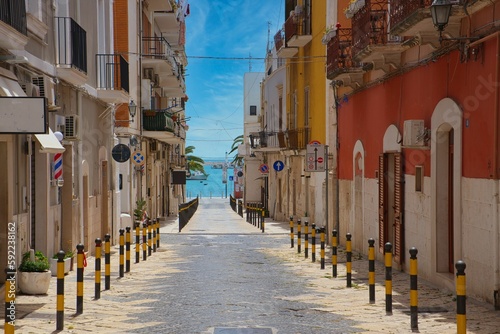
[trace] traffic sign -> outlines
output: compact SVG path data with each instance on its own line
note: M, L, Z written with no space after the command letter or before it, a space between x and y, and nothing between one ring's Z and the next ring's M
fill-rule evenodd
M127 145L123 144L118 144L113 147L112 152L112 156L114 160L121 163L129 160L131 153L130 149Z
M283 161L278 160L274 162L273 166L274 170L278 171L278 172L283 170L285 165L283 162Z
M142 151L135 151L132 158L133 161L136 165L141 166L145 164L145 157Z
M306 155L306 172L321 172L325 171L325 145L319 144L318 140L310 142L313 144L307 144Z
M261 164L259 168L259 171L264 174L268 173L269 172L269 168L267 164Z

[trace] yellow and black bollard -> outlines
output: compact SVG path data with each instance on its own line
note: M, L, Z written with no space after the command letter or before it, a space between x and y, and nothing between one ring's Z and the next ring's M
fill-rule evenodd
M312 262L315 262L316 260L316 225L313 223L311 227L311 256Z
M466 278L465 274L466 264L460 260L456 262L455 267L457 271L456 276L456 283L457 305L457 313L456 317L457 321L457 334L466 334Z
M130 272L130 252L131 236L131 232L130 234L131 229L130 227L126 227L125 249L126 256L125 257L125 272Z
M294 248L294 229L293 216L290 216L290 234L291 248Z
M332 255L331 259L332 263L332 277L336 278L337 276L337 248L338 244L337 237L337 230L333 230L332 233Z
M304 246L305 258L308 258L309 253L308 255L309 231L309 225L308 221L305 221L304 224Z
M386 307L386 314L392 314L392 243L386 243L384 248L385 254L384 253L385 261L385 290L386 299L385 297Z
M160 218L157 218L156 223L156 248L158 249L160 246Z
M348 288L352 287L352 244L351 237L352 237L350 233L346 233L346 270L347 286Z
M263 234L265 231L265 211L264 206L262 206L261 213L261 230Z
M325 269L325 227L321 227L320 230L320 267L322 270Z
M297 238L298 236L297 243L297 249L298 253L301 253L301 221L302 220L298 219L297 226Z
M109 290L110 288L110 277L111 273L110 266L110 235L106 233L105 238L105 290Z
M146 261L147 259L147 224L145 221L142 226L143 226L142 231L142 237L143 243L142 241L143 255L143 260Z
M373 304L374 302L375 304L375 252L374 245L375 241L372 237L368 241L369 246L368 249L368 253L369 271L368 275L369 287L369 303Z
M124 229L122 228L120 229L119 230L119 277L124 277Z
M76 246L77 250L77 289L76 310L76 314L80 314L83 313L83 300L84 284L83 280L84 268L84 244L79 244ZM63 270L64 272L64 267Z
M101 283L101 262L102 242L100 238L96 238L95 241L95 294L95 300L100 299Z
M135 263L139 263L140 261L140 222L136 221L138 222L135 222Z
M147 222L148 234L148 256L151 256L152 254L152 231L151 222L148 218Z
M58 260L57 263L57 288L56 286L57 291L56 314L56 330L64 330L64 260L65 252L62 250L60 250L57 255Z
M411 329L414 330L418 329L418 296L417 273L418 273L417 256L418 251L414 246L409 250L410 256L410 305L411 325Z
M157 240L156 225L156 220L153 220L152 228L153 240L152 248L153 252L156 252L157 245L156 238Z
M16 268L13 262L5 268L6 277L5 286L5 313L4 334L14 334L15 330L16 308Z

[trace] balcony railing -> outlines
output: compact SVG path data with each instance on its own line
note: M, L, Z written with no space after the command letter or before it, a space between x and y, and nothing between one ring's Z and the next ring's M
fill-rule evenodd
M389 14L391 27L395 27L409 18L420 10L431 6L433 0L392 0Z
M388 37L387 26L387 0L366 0L365 4L359 11L355 13L352 19L352 30L353 48L352 53L354 58L367 47L374 45L383 45L387 44Z
M346 72L353 67L353 63L351 51L352 51L352 28L341 28L336 30L336 35L330 39L327 45L327 78L331 80L335 79L335 77L342 73Z
M22 34L27 36L27 21L26 14L25 1L0 0L0 20L7 24L11 26Z
M178 65L174 57L174 52L171 46L167 40L163 37L143 37L142 42L143 40L143 57L150 59L162 59L167 61L171 63L172 67L178 68Z
M122 89L129 93L129 64L122 55L116 54L96 54L97 82L97 89L114 90L120 90Z
M291 16L286 20L284 25L285 29L285 38L288 43L294 36L310 35L310 30L307 24L308 20L307 21L305 15L301 14L302 15L295 15Z
M86 31L71 18L69 17L56 17L56 30L57 34L56 41L57 45L56 52L56 61L58 66L62 67L75 68L87 74L87 54Z
M284 45L284 41L283 30L281 29L275 34L274 38L274 42L276 50L280 50Z
M174 133L175 131L175 124L170 113L164 111L148 110L144 110L142 114L143 118L143 126L144 130L149 131L166 131Z
M291 129L287 131L288 143L288 148L291 149L304 149L307 147L307 143L310 141L309 138L309 128L300 128L296 129Z

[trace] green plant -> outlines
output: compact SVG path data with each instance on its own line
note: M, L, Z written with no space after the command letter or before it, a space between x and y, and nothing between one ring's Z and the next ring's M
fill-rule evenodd
M41 251L36 251L34 255L34 261L31 260L30 255L30 251L23 254L22 261L19 267L19 271L28 272L44 272L50 269L50 265L48 259Z
M136 221L142 221L145 210L146 202L144 199L140 199L136 201L136 209L134 209L134 217Z

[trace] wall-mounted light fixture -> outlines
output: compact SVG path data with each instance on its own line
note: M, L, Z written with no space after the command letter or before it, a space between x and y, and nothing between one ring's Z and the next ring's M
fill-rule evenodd
M130 116L131 116L133 122L133 120L136 114L137 108L137 106L133 100L131 100L128 107Z
M452 8L452 4L450 0L434 0L430 7L431 16L432 16L433 25L438 29L439 33L439 38L440 42L444 40L456 41L465 40L476 40L480 38L478 37L471 36L469 37L444 38L443 39L442 35L444 28L448 25L451 12Z

